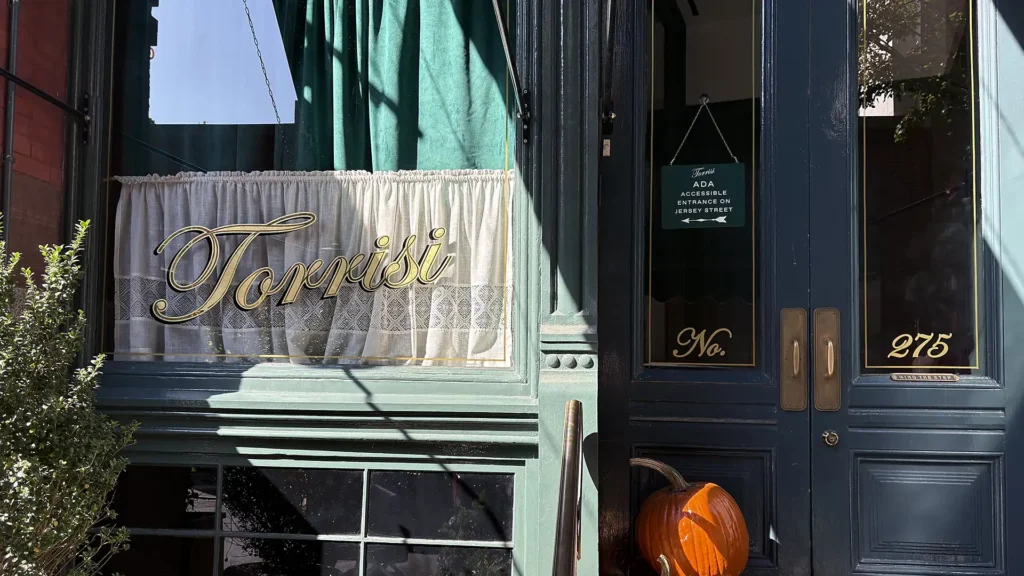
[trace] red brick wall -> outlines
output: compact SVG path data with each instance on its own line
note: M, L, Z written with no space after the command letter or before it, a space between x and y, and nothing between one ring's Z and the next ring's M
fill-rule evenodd
M22 262L39 274L41 270L41 259L38 254L38 245L61 242L61 219L64 166L64 113L50 104L18 87L15 100L14 174L12 179L11 214L4 217L10 232L11 249L23 253ZM68 55L68 0L22 0L20 10L18 36L17 75L60 99L65 99ZM9 3L0 0L0 65L7 66L8 25ZM6 118L6 82L0 81L0 135Z

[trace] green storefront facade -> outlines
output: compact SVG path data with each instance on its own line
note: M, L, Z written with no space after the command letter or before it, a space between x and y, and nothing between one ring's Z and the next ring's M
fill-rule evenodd
M1024 178L1024 9L1012 0L689 0L545 2L534 0L53 0L67 15L66 80L49 106L64 105L57 209L63 231L82 218L92 222L81 305L90 319L87 354L108 354L98 402L115 419L142 423L113 502L133 544L108 567L123 574L546 575L568 547L578 574L655 574L634 544L634 520L645 497L666 482L628 464L635 456L665 461L691 480L716 482L734 496L750 529L748 575L1012 575L1024 570L1024 552L1012 545L1024 532L1024 364L1015 352L1024 338L1024 239L1020 232ZM4 206L13 243L36 222L23 172L33 163L5 162ZM579 470L563 470L567 401L580 401ZM19 153L17 122L43 121L10 114L8 148ZM560 499L562 480L578 472L579 495ZM38 98L30 73L15 89L21 98Z

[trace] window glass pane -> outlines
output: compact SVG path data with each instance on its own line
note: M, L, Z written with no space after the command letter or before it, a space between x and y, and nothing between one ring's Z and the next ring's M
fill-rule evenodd
M757 365L758 219L757 207L760 129L760 2L756 0L724 0L699 4L655 1L650 3L651 71L649 173L646 270L645 333L645 363L650 365L689 366L753 366Z
M221 576L267 576L310 575L355 576L359 574L359 545L354 543L275 539L224 539L223 543Z
M354 534L360 531L364 474L360 471L241 467L224 467L222 510L224 530L237 532L307 534Z
M215 468L200 468L157 466L129 466L119 478L113 494L112 507L118 514L117 523L132 528L182 529L208 530L214 528L215 519L217 474Z
M383 576L395 574L406 576L474 576L478 575L499 576L511 576L511 550L474 548L434 547L401 545L367 545L366 576Z
M44 265L38 247L45 244L58 244L62 242L62 218L64 186L64 154L66 118L62 110L22 88L16 88L14 106L13 168L11 185L10 214L4 214L4 225L8 230L11 250L22 253L21 265L32 269L38 278L42 274ZM18 23L17 75L58 99L65 100L67 96L68 26L68 0L43 0L20 3ZM6 121L6 82L0 82L0 126ZM2 49L6 55L7 20L4 16ZM3 9L9 11L9 2Z
M107 193L107 257L111 269L105 292L108 310L102 338L117 361L282 362L318 364L384 363L502 367L511 359L511 199L515 184L515 129L505 59L491 4L467 0L433 3L407 1L362 3L332 0L247 0L243 2L117 0L116 11L111 177Z
M212 574L214 569L214 542L212 538L184 538L164 536L145 536L135 535L131 537L129 549L115 554L104 568L102 574L112 576L116 574L127 576L142 574L149 576L198 576Z
M978 151L976 146L973 5L971 0L862 0L860 7L861 36L860 65L863 248L862 279L864 369L869 372L923 370L968 373L981 368L981 336L979 310L980 191L975 167Z
M435 538L457 540L510 541L513 515L513 475L403 472L373 472L370 476L368 521L368 534L375 536L389 536L411 538Z

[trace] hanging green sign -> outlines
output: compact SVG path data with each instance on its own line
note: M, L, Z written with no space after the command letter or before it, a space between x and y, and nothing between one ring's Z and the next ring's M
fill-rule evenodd
M669 229L742 227L745 223L745 164L736 162L727 164L671 165L662 167L662 186L661 190L662 206L662 228Z

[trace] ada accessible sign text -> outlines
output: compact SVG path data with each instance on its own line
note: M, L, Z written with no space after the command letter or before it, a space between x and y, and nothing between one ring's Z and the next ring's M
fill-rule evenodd
M745 165L741 163L665 166L662 170L662 228L667 229L741 227L745 225Z

